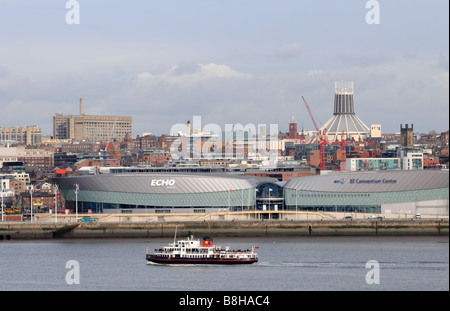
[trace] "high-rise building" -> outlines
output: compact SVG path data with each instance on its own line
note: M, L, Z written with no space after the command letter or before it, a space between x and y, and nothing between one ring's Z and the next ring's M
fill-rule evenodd
M132 116L111 116L85 115L82 111L82 101L80 98L80 115L72 115L56 114L53 118L53 139L70 139L78 141L86 140L95 141L122 140L132 134Z
M335 86L334 115L320 129L323 133L326 128L326 137L328 141L342 140L341 139L343 133L346 140L354 139L358 141L366 139L370 133L370 129L356 116L354 104L354 92L353 81L336 81Z

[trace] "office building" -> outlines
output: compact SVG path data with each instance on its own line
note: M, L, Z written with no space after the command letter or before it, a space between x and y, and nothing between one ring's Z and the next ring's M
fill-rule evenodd
M4 127L0 127L0 141L15 141L15 142L27 145L33 145L40 144L42 139L41 127L34 125L30 126L24 126Z
M111 116L85 115L82 110L82 101L80 98L80 115L72 115L56 114L53 118L53 139L69 139L77 141L82 141L84 140L95 141L123 140L127 137L131 137L132 131L132 116Z

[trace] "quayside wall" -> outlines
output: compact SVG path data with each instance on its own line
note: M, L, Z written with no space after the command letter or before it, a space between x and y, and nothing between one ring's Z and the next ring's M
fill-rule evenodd
M346 221L326 220L316 221L206 221L135 223L83 223L61 224L33 224L19 223L11 224L5 223L0 225L0 242L11 240L30 239L64 239L87 238L150 238L173 237L177 229L177 237L185 237L191 235L199 237L206 235L213 237L272 237L295 236L449 236L449 220L413 220L393 221L389 220L375 221L360 220Z

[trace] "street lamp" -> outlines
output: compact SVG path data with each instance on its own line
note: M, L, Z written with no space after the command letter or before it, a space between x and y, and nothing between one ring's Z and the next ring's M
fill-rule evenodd
M257 201L257 192L259 192L259 191L256 187L255 189L254 195L255 205L254 209L255 213L255 221L257 218L257 206L258 208Z
M58 213L57 201L58 185L56 184L54 185L55 197L55 224L57 221L57 211Z
M32 195L33 189L33 185L31 185L30 190L30 221L32 224L33 220L33 199Z
M3 180L0 180L1 190L1 220L3 223L4 219L4 200L3 195L4 197L4 191Z
M77 184L74 184L76 199L76 222L78 218L78 196L79 188L79 184L75 183Z
M241 217L243 221L243 209L244 211L243 202L243 197L244 189L242 189L241 194Z
M268 204L269 218L270 221L270 210L271 212L270 207L270 200L271 198L270 193L271 193L273 189L271 188L269 188L269 200Z

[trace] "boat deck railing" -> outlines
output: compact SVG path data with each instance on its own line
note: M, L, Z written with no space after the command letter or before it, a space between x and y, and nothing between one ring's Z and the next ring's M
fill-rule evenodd
M211 249L216 253L237 254L256 254L256 252L252 249L235 249L237 250L232 249L210 248L199 248L201 249L195 248L186 248L185 251L186 254L207 254L210 249ZM176 252L181 252L181 248L180 250L168 249L160 248L156 248L158 249L154 249L155 253L171 253L175 251ZM147 249L147 253L148 253L150 249L148 247Z

